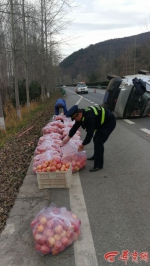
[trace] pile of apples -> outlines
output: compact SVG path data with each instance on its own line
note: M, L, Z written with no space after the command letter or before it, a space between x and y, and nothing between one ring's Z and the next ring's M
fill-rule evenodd
M64 171L68 171L70 167L70 163L66 162L62 162L58 157L58 159L54 159L47 161L45 161L45 162L41 164L36 167L35 167L34 171L37 172L55 172Z
M54 121L53 122L49 122L42 130L42 131L44 135L40 138L37 146L35 152L33 167L33 172L49 172L68 171L68 170L71 164L72 168L72 172L75 172L80 170L85 167L87 158L85 154L82 154L82 152L77 152L77 148L82 142L80 138L80 132L79 129L70 141L70 145L72 142L74 147L75 145L75 153L70 151L66 154L67 153L63 151L67 148L61 146L62 142L62 139L68 135L70 129L74 123L64 116L63 117L64 123L60 122L62 121L57 120L57 116L56 116ZM58 116L59 119L63 116Z
M42 255L45 255L51 253L54 255L58 254L64 250L75 241L76 241L80 234L80 228L81 222L77 217L76 215L69 211L64 207L60 208L48 208L44 209L44 211L39 213L34 219L31 223L31 227L33 235L35 242L35 248L38 253Z

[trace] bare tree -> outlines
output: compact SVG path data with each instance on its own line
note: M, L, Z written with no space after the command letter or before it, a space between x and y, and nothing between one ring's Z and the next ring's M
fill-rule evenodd
M3 84L5 84L5 89L9 96L13 96L15 94L17 114L21 119L19 95L19 87L20 81L25 80L26 82L26 91L27 105L29 108L30 102L29 85L32 81L36 81L40 84L42 97L44 99L47 91L49 96L55 88L58 79L59 71L58 67L60 56L59 42L57 38L61 32L63 30L70 24L66 19L66 14L73 4L73 0L68 0L67 2L64 0L39 0L36 4L27 2L24 0L1 0L0 5L0 38L0 62L0 67L3 61L3 66L4 72L2 76ZM3 44L1 45L2 41L3 39ZM2 51L3 56L1 56Z
M14 76L15 90L15 95L16 105L17 115L20 119L21 117L20 104L19 99L18 82L17 71L16 56L15 39L15 31L14 22L15 24L14 19L14 15L13 0L8 0L10 1L11 13L11 20L12 36L12 48L13 64L13 72Z
M5 130L5 128L6 130L4 117L3 108L1 95L1 78L0 80L0 130Z
M25 68L25 72L26 88L27 103L27 107L30 108L29 92L29 87L28 72L28 65L27 50L27 41L26 34L27 36L26 29L25 13L24 6L24 0L22 0L22 13L23 27L23 31L24 47L24 56Z

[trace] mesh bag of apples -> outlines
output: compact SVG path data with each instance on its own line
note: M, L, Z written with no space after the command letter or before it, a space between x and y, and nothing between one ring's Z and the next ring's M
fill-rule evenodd
M59 208L54 204L52 204L48 207L46 207L41 210L35 217L31 223L31 227L33 236L35 243L35 248L37 252L41 255L51 254L56 255L63 251L75 241L76 241L80 234L80 230L81 222L75 214L70 211L69 211L64 207Z
M65 146L63 150L62 161L64 164L67 163L71 164L72 166L72 172L75 172L80 170L86 166L87 157L85 152L83 151L78 152L78 147L80 143L81 145L80 141L79 144L77 140L77 142L74 142L70 140Z

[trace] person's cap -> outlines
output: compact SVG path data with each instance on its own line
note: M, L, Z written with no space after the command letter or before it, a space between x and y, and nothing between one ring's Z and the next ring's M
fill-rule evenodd
M71 107L68 111L66 115L66 116L71 118L72 122L73 121L75 117L78 113L78 105L75 105Z

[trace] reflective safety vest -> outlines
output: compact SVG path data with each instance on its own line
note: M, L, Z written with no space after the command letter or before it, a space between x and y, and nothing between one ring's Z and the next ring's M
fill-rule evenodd
M99 107L102 111L101 122L101 126L104 122L105 120L105 109L103 107ZM94 111L95 115L98 115L98 109L97 111L96 107L92 106L90 106Z
M102 110L101 122L101 126L104 122L105 120L105 109L102 107L98 107L99 110ZM90 108L92 108L94 112L95 115L98 115L98 111L96 107L94 106L90 106ZM82 123L84 121L85 117L83 117L82 119ZM87 111L91 109L87 108ZM95 129L95 131L96 131L96 130Z

